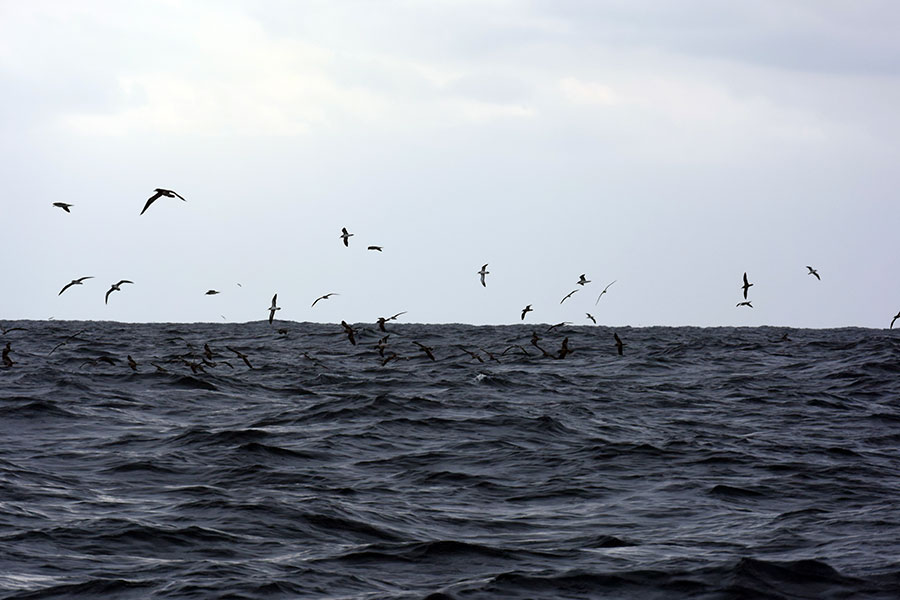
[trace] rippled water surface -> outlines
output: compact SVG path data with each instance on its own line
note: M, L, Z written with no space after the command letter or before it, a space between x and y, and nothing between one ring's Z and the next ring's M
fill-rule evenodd
M388 339L372 325L359 325L354 346L338 324L134 324L30 321L4 324L12 366L0 370L0 598L700 598L899 598L900 594L900 332L856 329L827 330L654 328L616 330L626 346L619 357L610 328L601 327L390 325ZM558 359L564 337L573 353ZM434 361L414 341L432 349Z

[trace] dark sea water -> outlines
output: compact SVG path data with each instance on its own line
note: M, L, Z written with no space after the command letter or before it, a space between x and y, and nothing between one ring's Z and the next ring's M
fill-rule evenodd
M455 598L697 598L900 598L900 332L858 329L790 330L775 328L620 328L626 354L617 356L611 329L603 327L489 326L390 324L384 363L375 346L382 334L372 325L358 325L358 345L352 346L340 326L292 323L204 324L140 324L8 321L0 345L10 342L12 367L0 367L0 598ZM545 357L529 341L534 330L547 353L557 355L565 336L573 353L563 359ZM413 341L433 347L434 362ZM247 354L252 370L226 345ZM214 354L204 367L204 342Z

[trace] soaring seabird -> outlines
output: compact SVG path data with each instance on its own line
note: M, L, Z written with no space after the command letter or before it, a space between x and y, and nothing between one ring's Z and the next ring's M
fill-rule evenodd
M817 272L817 270L810 266L807 266L808 271L809 270L808 274L810 275L814 275L818 280L822 280Z
M238 357L242 359L245 364L251 369L253 368L246 354L243 353L231 347L227 346L226 345L226 349L235 353Z
M70 283L66 284L61 290L58 295L60 295L67 289L73 285L82 285L83 281L90 278L93 278L93 276L85 276L77 279L73 279Z
M8 334L10 332L19 330L20 331L26 331L26 329L25 328L17 327L6 328L1 325L0 326L0 331L4 335Z
M351 344L355 346L357 343L355 337L356 332L353 327L349 325L346 321L342 320L341 324Z
M564 297L563 298L560 302L561 305L565 300L569 298L575 293L579 291L578 289L572 291Z
M521 315L521 320L524 320L526 314L534 310L530 307L533 305L529 304L522 310Z
M384 247L376 245L371 245L366 249L370 250L382 252Z
M485 287L486 287L485 278L486 274L489 274L489 271L485 270L488 265L489 264L485 263L479 272L481 284Z
M211 289L206 292L205 291L205 295L215 295L220 293L220 292L214 289Z
M748 282L748 279L746 271L743 275L743 296L745 300L747 299L749 286L750 287L754 285L754 284Z
M607 285L600 294L595 302L596 306L599 301L599 300L607 291L610 286L614 284L617 280L614 280L614 281Z
M126 283L133 284L133 282L129 280L120 280L119 283L111 284L111 288L107 292L105 296L105 304L108 303L108 298L110 294L114 291L121 291L120 288L121 285Z
M386 321L395 320L400 316L406 313L408 311L402 311L392 316L387 318L383 317L379 317L377 320L377 324L380 330L387 333L385 326Z
M127 355L127 361L129 366L133 371L137 371L138 366L136 362L132 357L131 355Z
M565 337L563 341L557 357L559 359L563 359L569 354L573 352L568 346L568 337Z
M591 320L595 325L597 322L594 316L589 313L586 313L587 318Z
M328 299L330 296L335 295L340 295L336 293L328 293L315 299L311 306L314 307L317 302L324 299Z
M9 358L9 354L11 350L11 343L7 342L5 347L2 351L2 361L6 367L11 367L16 363Z
M752 301L744 301L736 304L736 307L745 306L752 308L753 308L751 302Z
M54 205L52 206L58 207L65 211L65 212L70 213L70 212L69 208L73 206L73 204L70 204L62 202L55 202L51 204Z
M898 312L893 318L890 325L890 329L892 329L895 321L899 318L900 318L900 312Z
M345 247L349 247L349 237L353 236L354 234L347 232L349 231L345 228L347 227L342 227L342 235L340 236L343 240Z
M272 324L275 312L281 308L276 305L277 293L272 297L272 303L269 309L269 318L268 320L269 324Z
M427 346L417 341L413 341L413 344L417 345L432 361L436 360L433 352L433 348Z
M586 284L591 282L592 281L585 279L585 274L581 274L578 282L575 282L579 285L580 285L584 286Z
M623 350L624 344L617 334L617 333L614 332L614 337L618 355L623 355Z
M147 200L145 205L140 214L142 215L157 199L163 196L174 198L178 198L182 200L182 201L186 201L182 196L172 190L170 190L159 188L154 189L155 194Z

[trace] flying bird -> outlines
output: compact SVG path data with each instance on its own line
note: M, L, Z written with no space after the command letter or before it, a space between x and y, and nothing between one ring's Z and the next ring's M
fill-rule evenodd
M586 313L586 317L591 320L595 325L597 322L594 316L589 313Z
M132 357L131 355L127 355L127 361L129 366L133 371L137 371L138 364L136 362Z
M346 333L351 344L355 346L357 343L355 337L356 330L343 320L342 319L341 324L345 333Z
M313 306L314 307L317 302L321 300L328 299L330 296L335 295L340 295L336 293L328 293L315 299L311 306Z
M425 345L417 341L412 342L421 349L432 361L436 360L433 352L433 348Z
M751 301L744 301L736 304L736 307L745 306L752 308L753 308Z
M386 322L392 320L396 320L400 316L406 313L408 311L402 311L392 316L387 318L381 317L378 318L377 323L380 330L384 332L388 332L387 331L384 326Z
M126 283L133 284L133 282L129 280L121 280L117 283L111 284L111 288L106 292L105 299L105 304L107 304L109 295L114 291L121 291L120 288L121 285Z
M745 300L747 299L749 286L750 287L754 285L754 284L748 282L748 279L746 271L743 275L743 296Z
M253 369L253 368L246 354L243 353L226 345L226 349L235 353L238 357L242 359L244 363L249 367L247 368Z
M383 246L371 245L366 248L369 250L381 252L383 251Z
M890 329L892 329L895 321L899 318L900 318L900 312L898 312L893 318L890 325Z
M817 270L810 266L807 266L808 271L809 270L808 274L810 275L814 275L817 279L817 280L821 280L821 279L817 271Z
M489 274L489 271L485 270L488 265L486 262L478 273L480 276L480 280L483 287L486 287L485 278L486 274Z
M186 201L181 195L174 191L160 188L155 188L155 194L147 200L145 205L140 214L142 215L157 199L163 196L174 198L178 198L182 200L182 201Z
M569 354L573 352L568 346L568 337L565 337L561 345L557 358L559 359L563 359Z
M82 285L83 281L90 278L93 278L93 276L84 276L86 277L81 277L77 279L73 279L70 283L66 284L61 290L58 295L60 295L67 289L73 285Z
M275 312L281 308L276 305L277 293L272 297L272 303L268 310L269 310L269 317L268 321L270 325L272 324Z
M7 342L4 349L2 351L2 361L6 367L11 367L16 363L9 358L9 354L11 350L11 343Z
M349 247L349 237L353 236L354 234L347 232L349 231L345 228L347 227L342 227L342 235L340 236L343 240L343 245L344 243L345 247Z
M596 306L599 301L599 300L607 291L610 286L614 284L617 280L614 280L614 281L607 285L603 290L598 297L596 302L595 303Z
M618 335L614 331L614 335L615 343L617 350L619 356L623 355L623 350L624 344Z
M580 290L577 290L577 289L572 291L564 297L563 298L560 302L561 305L565 300L569 298L574 294Z
M68 209L74 205L62 202L53 202L52 205L60 208L66 212L68 213L72 212Z
M220 293L219 291L212 289L211 289L206 292L205 291L205 295L215 295Z
M530 307L533 305L529 304L522 310L521 315L521 320L524 320L526 314L534 310Z
M575 282L579 285L580 285L584 286L586 284L591 282L592 281L585 279L585 274L581 274L578 282Z

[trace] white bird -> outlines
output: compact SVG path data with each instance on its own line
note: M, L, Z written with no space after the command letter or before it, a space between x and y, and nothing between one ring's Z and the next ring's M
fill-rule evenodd
M817 271L817 270L810 266L807 266L808 271L809 270L808 274L810 275L814 275L817 279L817 280L821 280L821 279Z
M610 286L614 284L618 280L615 280L609 284L603 289L595 302L595 306L598 303L600 298L606 293Z
M276 305L277 293L272 297L272 303L269 309L269 318L268 320L269 324L272 324L275 312L281 308Z
M485 269L488 265L489 264L485 263L480 271L476 272L480 275L480 280L482 285L486 288L485 278L486 274L487 274L491 273Z
M58 295L60 295L67 289L73 285L81 285L84 280L94 277L92 276L86 276L77 279L73 279L70 283L66 284L61 290Z
M184 201L187 201L182 196L172 190L170 190L159 188L154 189L155 194L147 200L145 205L140 214L142 215L157 199L163 196L174 198L178 198Z
M108 303L108 298L110 294L114 291L120 291L120 286L126 283L133 284L133 282L129 280L121 280L117 283L111 284L111 288L107 292L105 296L105 304Z

